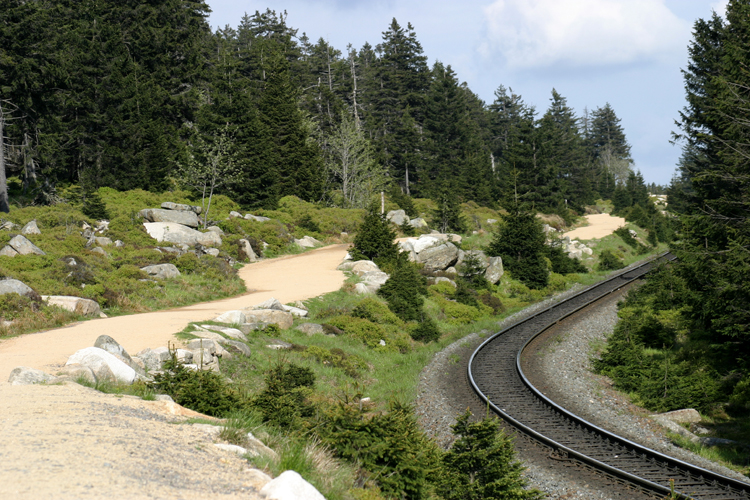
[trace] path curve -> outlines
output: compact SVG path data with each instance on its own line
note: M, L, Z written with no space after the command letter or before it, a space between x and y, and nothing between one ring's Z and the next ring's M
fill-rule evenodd
M345 257L348 245L343 244L325 247L296 255L290 255L246 265L239 271L239 275L245 282L249 292L239 296L172 309L133 315L91 320L48 331L15 337L0 342L0 381L7 380L12 369L18 366L26 366L54 373L55 369L65 364L69 356L78 350L93 345L99 335L106 334L118 341L132 355L145 348L155 348L176 340L175 334L185 328L190 322L211 320L225 311L250 307L273 297L284 303L307 299L338 290L345 281L344 273L335 269Z
M616 217L609 214L594 214L583 217L588 221L589 225L584 227L580 227L562 234L572 239L586 240L606 237L620 227L625 226L626 222L624 218L620 217Z

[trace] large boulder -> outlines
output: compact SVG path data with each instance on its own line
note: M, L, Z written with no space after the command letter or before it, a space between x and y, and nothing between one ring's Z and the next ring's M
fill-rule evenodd
M98 382L93 371L88 367L77 363L73 363L62 367L57 373L58 380L67 380L77 382L80 380L84 380L93 386Z
M404 222L408 223L410 219L404 210L394 210L386 213L386 219L399 226L401 226Z
M415 240L410 240L414 243L412 243L414 251L417 255L426 249L437 245L442 241L439 239L432 235L423 235Z
M495 284L499 282L502 277L504 273L503 265L501 257L489 257L489 265L485 271L485 277L490 283Z
M71 312L90 317L107 317L102 312L98 303L94 300L72 296L49 296L43 295L42 298L47 304L56 306Z
M293 315L289 312L270 309L245 309L243 311L248 322L261 322L269 324L276 324L281 329L287 329L292 327L294 319Z
M16 368L11 371L8 381L11 385L26 385L56 382L56 377L39 370L22 366Z
M143 209L137 214L152 223L156 222L175 223L194 228L200 227L200 221L197 214L193 211L181 210L147 209Z
M226 336L236 340L246 341L248 339L245 335L241 330L234 328L227 327L215 325L201 325L199 328L210 331L218 332ZM242 323L237 324L244 324L244 322L240 322Z
M77 363L91 368L98 380L112 379L127 384L131 384L136 380L137 376L135 370L112 354L102 349L95 347L88 347L78 351L71 356L66 363L66 365Z
M325 500L325 497L312 485L302 478L300 474L291 470L287 470L265 485L260 491L261 497L267 500Z
M401 241L397 243L399 248L399 251L407 253L408 259L411 263L416 261L416 254L414 250L414 240L404 240L406 241Z
M211 247L216 246L220 246L222 242L221 237L217 232L209 231L204 233L178 223L159 222L143 223L148 234L159 242L165 242L177 245L182 245L193 246L197 244Z
M25 295L34 292L29 286L18 280L10 278L12 279L6 279L0 280L0 295L11 293L16 293L20 295Z
M181 274L177 267L173 264L167 263L165 264L151 265L141 268L141 270L147 273L151 277L159 279L167 279L179 276Z
M36 246L30 241L22 235L17 235L9 241L8 245L19 254L24 255L36 254L37 255L46 255L46 253Z
M202 207L198 206L194 206L186 204L182 204L171 202L164 202L160 205L162 209L177 211L191 211L199 215L202 211Z
M322 245L323 243L310 236L305 236L301 239L294 239L294 244L295 244L303 248L314 248Z
M132 358L124 348L113 338L107 335L100 335L95 341L94 346L104 350L122 359L128 363L132 363Z
M380 268L373 261L367 260L363 260L359 261L356 261L351 267L349 271L358 276L362 276L366 273L376 271L380 271Z
M426 248L417 254L417 262L424 264L425 268L436 270L443 270L455 263L458 258L458 248L454 245L450 243L445 243L435 247Z
M25 225L24 226L21 231L21 235L37 235L42 234L38 227L36 220L32 220Z
M231 324L240 324L247 323L247 318L243 311L237 310L228 311L223 313L214 319L215 322Z
M317 334L325 334L325 330L321 324L313 323L304 323L297 326L296 329L305 333L309 336Z
M5 245L1 250L0 248L0 256L14 257L20 254L9 245Z

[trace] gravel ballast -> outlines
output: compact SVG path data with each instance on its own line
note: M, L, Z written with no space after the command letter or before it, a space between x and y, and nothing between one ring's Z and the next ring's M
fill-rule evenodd
M648 411L630 404L627 397L613 390L609 379L591 373L591 359L593 347L603 345L611 334L617 321L617 302L623 298L620 294L614 294L602 304L576 315L561 325L556 334L535 354L526 374L537 387L543 387L546 395L568 410L601 427L647 447L728 476L747 481L743 476L671 444L665 434L664 429L648 417ZM421 374L417 402L417 414L424 429L444 447L449 447L452 441L451 427L457 416L466 410L467 398L457 394L457 385L467 391L466 360L490 332L470 335L454 343L436 355ZM605 482L583 480L579 469L570 470L553 466L538 453L528 453L521 449L527 447L519 447L519 457L527 468L526 475L531 485L547 493L550 499L623 499L621 495L609 494ZM576 288L523 310L499 323L497 331L581 290Z

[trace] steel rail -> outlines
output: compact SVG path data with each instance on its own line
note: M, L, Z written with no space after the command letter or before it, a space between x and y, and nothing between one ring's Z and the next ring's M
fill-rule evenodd
M715 492L720 495L724 493L731 496L694 496L688 491L675 491L683 498L707 498L750 499L750 484L730 478L668 456L637 444L607 431L569 412L546 397L532 385L524 374L521 365L521 357L524 349L537 337L549 328L562 320L636 280L648 272L657 260L674 260L672 254L665 253L636 267L622 271L603 281L589 287L563 301L552 305L528 317L518 321L489 338L476 349L469 360L468 373L469 380L474 390L484 402L505 420L523 432L556 451L633 485L643 490L668 496L672 491L669 485L660 483L658 478L653 480L636 475L610 463L605 462L561 443L515 418L505 409L499 407L500 401L491 401L474 376L475 369L479 370L480 366L475 363L479 354L488 347L511 335L509 343L522 344L513 357L513 370L523 386L537 402L541 402L554 413L552 425L556 420L584 429L603 443L599 446L618 446L627 450L629 456L654 464L655 469L665 470L663 477L670 475L665 471L670 471L696 481L692 486L701 483L710 487L716 486ZM518 330L546 315L553 316L540 326L535 326L531 336L527 331L523 339L512 339L513 330ZM598 289L602 289L576 307L565 309L569 304ZM508 352L504 359L506 363L511 363ZM555 315L555 309L560 309Z

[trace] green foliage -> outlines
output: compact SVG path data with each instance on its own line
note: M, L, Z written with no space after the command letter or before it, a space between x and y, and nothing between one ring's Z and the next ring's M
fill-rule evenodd
M548 277L547 267L544 258L546 252L544 231L540 222L533 213L522 210L519 206L515 206L503 218L492 241L486 250L488 255L502 257L504 268L510 272L513 278L518 280L531 288L543 288L547 285Z
M631 235L629 230L625 227L621 227L613 232L618 236L628 245L636 251L636 253L641 254L645 253L648 249L639 242Z
M437 207L432 213L432 224L440 233L462 233L466 232L467 225L461 213L461 209L460 204L454 193L449 192L447 189L442 189L436 200Z
M426 293L426 282L419 272L415 265L409 262L401 262L393 271L390 277L378 291L378 295L386 299L389 309L404 321L417 321L421 319L421 310L424 301L423 297Z
M110 216L105 204L98 192L92 190L86 192L83 203L82 211L84 215L96 220L106 220L110 218Z
M495 418L486 418L473 423L469 421L472 415L468 409L451 428L457 437L450 450L443 455L437 493L446 500L525 500L540 499L544 497L543 493L535 489L526 489L527 482L522 475L523 468L520 462L516 460L512 440L499 429L499 421Z
M314 373L309 369L280 359L278 363L269 370L265 378L266 388L252 399L251 405L263 415L263 421L282 428L297 428L301 423L301 419L311 417L314 412L314 407L309 398L315 383Z
M439 340L441 334L437 325L433 319L426 315L424 315L422 320L417 323L409 332L412 339L419 342L428 343Z
M20 295L16 293L7 293L0 296L0 318L5 321L13 321L18 317L29 312L33 313L37 312L44 306L39 296L34 297L25 295Z
M403 321L389 309L387 305L374 298L365 298L356 305L352 312L352 316L359 318L366 319L374 323L395 325L399 326L403 324Z
M463 262L459 265L458 270L459 274L462 276L462 280L471 286L474 290L482 289L486 289L490 288L490 284L485 277L485 267L481 262L479 255L473 251L467 251L464 256Z
M582 262L575 258L570 257L563 251L562 247L558 241L556 241L546 247L546 255L549 259L551 263L551 268L552 272L560 274L581 273L586 273L589 271Z
M617 256L614 252L608 249L604 249L599 255L599 259L598 270L602 271L615 270L623 268L624 264L621 258Z
M376 208L373 205L368 211L354 238L353 246L350 252L355 260L365 259L375 261L381 268L385 263L397 261L398 257L398 246L393 242L396 236L390 227L390 223L382 214L378 213Z
M195 370L187 368L177 360L175 351L170 351L170 359L165 362L162 373L157 373L154 377L153 387L156 392L170 395L176 403L201 413L212 416L223 417L245 405L244 399L228 385L224 377L211 371Z
M322 364L342 369L347 375L353 378L358 378L361 371L366 370L368 367L366 362L359 356L348 354L340 348L327 349L317 346L310 346L304 351L304 355L312 357Z
M315 431L325 445L329 446L340 457L359 464L365 480L374 481L388 498L426 498L428 477L439 465L440 452L435 443L427 438L419 428L412 409L397 403L391 403L389 411L370 414L356 406L356 401L345 400L327 409L318 421Z
M476 296L476 292L468 286L464 280L461 279L457 281L457 286L454 295L454 300L458 303L474 307L478 307L478 302Z

